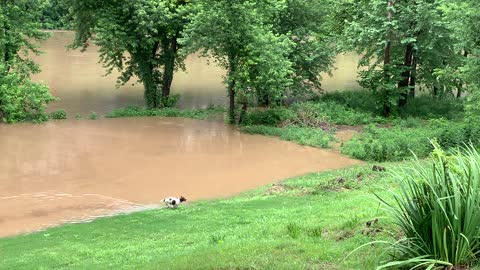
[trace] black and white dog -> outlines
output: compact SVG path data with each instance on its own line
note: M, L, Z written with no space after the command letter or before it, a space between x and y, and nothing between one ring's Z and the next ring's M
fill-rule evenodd
M174 208L178 207L181 203L187 201L187 199L185 197L181 196L179 198L175 197L169 197L164 199L163 201L168 208Z

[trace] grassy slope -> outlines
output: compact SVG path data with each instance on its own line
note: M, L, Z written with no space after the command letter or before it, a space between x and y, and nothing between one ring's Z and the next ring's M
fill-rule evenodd
M372 191L383 192L383 188L395 186L388 173L373 173L368 165L347 169L309 175L288 180L282 184L269 186L228 199L196 202L175 210L162 209L96 220L91 223L64 226L33 234L0 240L0 266L4 269L207 269L372 269L382 258L383 246L370 247L360 251L344 261L346 255L361 244L377 239L389 238L385 232L372 236L362 234L366 221L380 216L379 226L392 228L381 208L372 198ZM340 175L346 182L340 183L336 180Z

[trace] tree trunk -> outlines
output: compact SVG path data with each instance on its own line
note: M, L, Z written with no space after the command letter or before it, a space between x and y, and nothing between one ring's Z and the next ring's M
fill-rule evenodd
M170 94L171 86L173 81L173 77L175 68L175 62L177 54L178 49L177 36L175 36L167 42L166 46L164 46L165 59L163 76L162 83L162 99L167 99Z
M139 77L143 84L144 88L144 96L145 102L148 108L157 108L159 105L159 97L157 89L157 85L155 81L153 69L153 65L149 62L148 57L137 56L135 57L139 60L135 61L139 64Z
M387 32L385 49L384 50L384 66L385 82L387 83L390 79L390 75L391 51L391 29L388 29ZM390 115L391 111L391 105L389 99L390 91L388 88L384 91L383 110L383 114L386 118ZM394 0L389 0L388 3L388 7L391 8L394 6ZM388 12L387 17L390 22L392 18L392 13L389 9Z
M416 78L417 64L417 57L415 56L415 52L413 53L412 62L412 70L411 70L409 86L410 87L409 96L410 99L414 99L415 97Z
M236 83L234 78L233 80L233 76L236 71L236 62L235 56L231 55L228 58L229 63L228 78L228 85L229 107L229 111L228 120L229 124L235 124L236 115L235 112L235 85Z
M409 80L411 75L411 71L413 54L413 44L408 44L405 50L404 68L406 69L401 73L402 79L398 84L398 88L401 90L404 89L406 90L405 91L401 93L399 101L399 107L403 107L406 106L409 92L406 89L409 85Z
M247 115L248 103L246 102L242 102L242 106L239 119L239 123L242 124L245 119L246 113Z
M457 88L457 92L456 99L461 98L463 91L463 86L462 82L460 82ZM466 49L463 54L463 55L466 59L468 56L468 52Z
M439 92L438 94L438 88L439 87L435 86L433 88L433 96L436 96L434 97L438 96Z

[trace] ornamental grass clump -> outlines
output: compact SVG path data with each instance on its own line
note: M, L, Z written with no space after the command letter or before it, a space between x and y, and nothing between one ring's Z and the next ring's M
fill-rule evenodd
M379 198L391 212L404 235L403 239L391 244L393 260L379 267L378 269L404 268L409 269L466 269L479 258L480 246L480 153L471 145L455 151L451 155L447 155L435 142L432 156L433 162L428 165L418 162L412 169L405 169L395 176L402 181L400 192L396 193L392 192L391 198Z

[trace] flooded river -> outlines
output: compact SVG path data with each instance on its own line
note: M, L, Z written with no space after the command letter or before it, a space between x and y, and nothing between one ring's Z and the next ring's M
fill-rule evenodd
M142 105L142 91L140 86L126 86L115 90L115 77L102 77L104 70L97 63L97 56L93 48L85 54L73 51L65 52L64 47L71 37L71 33L56 33L44 46L45 54L37 59L44 71L35 78L49 84L53 93L62 100L50 106L50 110L61 108L67 110L71 118L64 121L53 121L40 125L30 124L0 125L0 186L0 237L33 231L67 222L82 221L101 216L156 207L163 197L183 195L191 200L224 197L300 174L351 166L359 162L328 151L294 144L267 137L242 134L232 127L226 126L221 122L185 119L157 118L74 120L71 116L76 113L85 114L92 111L102 114L114 108L134 104ZM224 91L221 81L222 71L214 66L206 65L205 60L192 57L187 61L188 73L179 72L175 78L174 91L182 94L182 107L203 107L211 103L223 103ZM343 85L352 85L352 82L343 81Z

